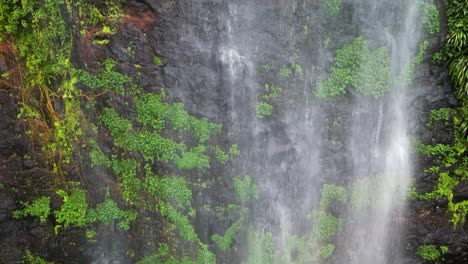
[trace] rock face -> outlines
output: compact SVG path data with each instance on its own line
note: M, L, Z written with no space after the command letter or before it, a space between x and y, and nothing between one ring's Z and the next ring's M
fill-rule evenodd
M206 117L211 121L223 123L226 130L235 133L220 140L226 143L237 142L240 149L248 152L229 167L215 168L209 178L221 177L219 188L211 188L193 197L196 208L206 204L229 204L234 201L232 181L228 178L237 174L256 175L263 196L252 206L256 227L277 233L281 223L271 201L281 200L301 217L305 218L306 210L318 205L319 197L310 202L297 194L312 193L319 195L321 185L331 182L346 186L353 183L348 171L354 169L349 160L351 143L344 140L351 127L352 104L362 95L350 93L344 97L332 99L321 105L321 111L316 111L311 89L313 76L325 77L334 60L334 51L352 40L354 34L360 31L356 23L343 23L324 15L311 16L309 10L321 9L320 1L297 1L293 4L267 0L241 1L236 5L227 0L178 1L168 0L128 0L122 25L106 46L98 46L83 38L75 42L73 64L91 71L97 69L97 58L111 57L119 62L118 70L133 77L146 92L158 92L164 89L171 101L184 103L187 110L195 116ZM6 263L13 263L20 260L25 248L39 253L43 258L60 263L89 263L96 260L96 256L106 254L96 262L115 261L122 263L133 263L152 253L165 240L163 226L158 213L142 212L128 232L112 227L101 231L95 241L85 238L85 230L71 227L59 235L54 235L53 223L42 223L37 219L14 220L11 216L13 211L20 208L20 202L42 195L52 195L55 208L60 201L52 191L54 175L40 165L27 158L28 149L21 136L25 133L17 120L18 108L17 95L6 88L0 87L0 113L3 120L0 124L0 181L4 186L0 192L0 257ZM405 218L397 222L405 232L404 241L405 263L425 263L415 255L418 246L425 244L448 245L450 250L444 255L443 263L463 263L467 261L468 237L461 227L455 230L450 223L445 201L429 202L411 200ZM444 31L431 41L428 52L416 73L414 92L410 92L410 112L417 117L410 125L410 131L424 142L449 144L453 142L453 124L448 123L432 129L426 126L430 110L442 108L455 108L459 104L451 92L446 66L431 64L431 54L442 46ZM224 232L237 218L228 214L222 221L216 218L215 210L198 210L194 219L196 230L201 240L217 253L219 262L238 263L248 250L239 240L237 253L225 253L217 249L211 241L211 235ZM94 185L90 192L95 199L102 201L106 186L118 184L109 171L98 168L86 170L89 179ZM423 173L424 168L431 167L435 160L414 155L414 176L420 190L432 191L437 176ZM270 117L259 121L256 117L256 102L265 95L265 84L282 86L281 96L271 100L274 110ZM326 168L319 179L315 178L306 183L298 175L309 173L306 169L317 163ZM290 197L282 197L265 191L268 184L293 190ZM349 22L355 17L351 1L343 1L342 19ZM454 191L455 199L468 200L468 186L461 184ZM164 64L159 68L154 68L153 56L162 57ZM283 68L293 68L288 79L278 76ZM100 135L103 139L104 152L112 153L112 145L105 141L105 135ZM337 215L344 211L341 204L333 204L332 211ZM115 100L131 116L133 110L122 101ZM322 149L321 153L305 156L309 148ZM309 223L304 223L292 232L299 233L308 228ZM0 64L1 72L13 66ZM331 263L341 263L339 258L331 258ZM317 49L324 43L328 43L326 50ZM272 211L268 215L257 213L263 211ZM314 110L318 115L309 116ZM96 104L104 104L102 99Z

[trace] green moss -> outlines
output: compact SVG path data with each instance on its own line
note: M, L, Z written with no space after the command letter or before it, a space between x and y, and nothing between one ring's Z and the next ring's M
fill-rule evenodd
M18 219L29 216L34 217L39 217L39 218L41 222L45 222L50 213L50 197L41 196L30 203L21 203L24 207L24 209L18 210L13 212L13 218Z

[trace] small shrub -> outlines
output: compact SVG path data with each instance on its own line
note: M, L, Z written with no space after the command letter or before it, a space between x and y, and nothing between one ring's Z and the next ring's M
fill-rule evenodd
M321 196L320 205L321 210L326 210L331 202L334 201L339 201L344 202L346 198L346 189L343 187L329 184L325 184L322 188L321 192Z
M45 222L50 213L50 201L51 203L50 197L45 197L43 196L36 199L31 203L24 203L22 204L26 207L24 209L15 211L13 213L13 218L18 219L29 216L35 217L39 217L39 218L41 222Z
M362 37L358 37L338 51L337 50L335 64L331 69L331 73L329 78L323 82L318 84L318 88L315 93L317 97L323 99L340 95L346 93L346 88L349 86L353 87L364 95L371 96L376 98L384 96L387 92L391 83L391 67L389 54L387 48L380 48L373 51L369 51L368 42Z
M235 222L228 228L223 236L217 235L219 234L214 234L211 238L214 243L223 251L228 251L230 248L233 240L238 231L241 227L243 223L243 217L240 218L240 219Z
M234 190L235 188L236 197L240 202L245 203L251 200L252 199L258 199L259 197L259 191L257 185L253 182L251 177L250 176L246 176L242 179L239 177L235 177L233 180Z
M322 5L324 6L328 14L333 15L338 13L341 7L341 0L321 0Z
M442 108L440 109L432 110L429 115L429 120L427 126L429 126L429 127L435 124L436 122L441 121L449 121L450 119L451 108Z
M153 58L153 61L154 65L158 66L162 66L164 63L162 58L158 56L155 55Z
M271 115L273 111L273 107L271 104L263 102L257 102L256 107L256 115L259 119L263 119Z
M321 258L326 259L330 257L333 253L335 250L335 246L332 244L326 244L320 248L319 255Z
M313 211L311 216L312 222L312 236L319 241L325 241L334 235L338 233L338 231L342 228L343 224L343 220L332 215L322 210L317 211Z
M435 245L423 245L418 248L417 255L423 259L430 262L434 262L440 258L441 256L441 252L437 249Z
M49 262L45 260L39 256L33 253L29 250L26 250L22 258L22 263L29 264L51 264L54 262Z
M426 2L422 0L418 0L417 4L419 9L422 14L422 21L426 31L430 36L433 36L439 33L440 29L439 12L437 8L434 4Z
M88 223L87 215L89 210L88 205L86 198L86 191L81 189L74 189L71 195L67 194L64 190L60 190L56 191L57 195L63 198L63 203L59 210L54 212L55 216L58 226L56 226L56 231L61 227L66 227L70 225L73 225L77 227L82 227Z
M291 69L285 66L284 66L280 69L279 74L280 79L285 79L289 78L292 73Z

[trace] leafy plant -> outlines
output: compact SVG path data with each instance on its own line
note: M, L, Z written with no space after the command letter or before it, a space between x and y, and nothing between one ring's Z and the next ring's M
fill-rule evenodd
M75 188L77 189L73 189L71 195L70 195L63 190L57 190L56 193L58 196L63 198L63 203L59 210L54 212L57 224L59 224L55 227L56 233L60 227L66 227L70 225L73 225L77 227L82 227L88 223L87 215L89 211L88 204L86 198L86 191L81 189Z
M256 107L256 116L261 119L263 119L271 115L273 111L273 107L271 104L264 102L257 102Z
M291 69L285 66L284 66L280 69L279 74L280 79L285 79L289 78L292 73Z
M358 37L341 49L337 51L336 56L335 64L331 69L331 74L329 78L318 85L318 88L315 93L317 97L323 99L340 95L345 93L348 85L353 87L364 95L371 96L376 98L384 96L389 88L391 78L391 72L390 57L386 48L380 48L373 51L369 51L368 42L362 37Z
M250 200L259 198L259 191L257 185L253 182L251 177L249 176L245 176L242 180L240 177L236 177L233 179L233 183L236 195L237 200L243 203L249 202Z
M346 198L346 189L343 187L329 184L325 184L322 188L321 192L321 196L320 205L321 210L327 210L327 209L329 205L332 201L339 201L344 202Z
M162 66L164 63L162 58L158 56L155 55L153 58L153 61L154 65L158 66Z
M320 0L320 1L325 8L328 14L329 14L333 15L338 13L341 7L341 0Z
M439 121L449 121L450 117L451 109L449 108L442 108L434 110L433 109L430 113L429 118L429 126L430 126L436 122Z
M78 80L92 90L113 91L122 93L125 89L131 82L131 78L114 70L114 69L117 64L117 62L111 59L106 59L103 64L104 68L98 75L94 75L86 71L82 70L77 70L77 74Z
M440 29L439 12L437 8L433 3L429 3L423 0L418 0L417 4L418 8L422 14L422 21L426 31L430 36L433 36L439 33Z
M418 248L417 255L423 259L430 262L434 262L440 258L441 257L441 253L437 248L435 245L423 245Z
M124 230L128 230L130 222L136 218L136 213L131 211L127 211L121 210L118 206L116 202L109 198L107 194L105 201L102 203L98 204L95 210L90 210L88 216L88 221L91 222L99 221L107 225L113 224L116 221L118 221L118 226Z
M24 207L24 209L18 210L13 212L13 218L18 219L29 216L35 217L39 217L39 218L41 222L45 222L50 213L50 201L51 203L50 197L41 196L33 201L32 203L22 203Z
M111 166L111 162L107 156L103 153L101 149L97 143L94 139L90 139L89 142L91 149L89 153L90 159L91 159L91 163L92 167L101 165L102 166L109 167Z
M339 232L343 225L343 220L332 215L322 210L312 212L311 216L312 224L312 236L318 240L323 241L327 240Z
M235 222L228 228L223 236L217 235L219 234L214 234L211 238L214 243L223 251L228 251L230 248L233 240L235 236L243 224L244 222L244 218L242 215L240 219L239 219Z
M335 246L332 244L326 244L320 248L319 255L321 258L326 259L330 257L333 253L335 250Z
M22 263L29 264L53 264L53 262L49 262L45 260L39 256L33 253L29 250L26 250L22 258Z

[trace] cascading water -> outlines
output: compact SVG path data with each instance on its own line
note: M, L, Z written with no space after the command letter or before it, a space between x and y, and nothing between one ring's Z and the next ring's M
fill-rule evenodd
M400 245L401 235L398 225L405 208L405 197L411 174L409 121L406 91L411 87L405 75L417 51L420 38L421 25L417 3L413 1L367 0L343 1L339 15L326 14L325 8L314 1L292 1L280 4L281 9L263 1L238 1L229 2L228 12L224 16L227 32L226 42L220 46L220 54L231 95L231 121L245 152L245 158L237 167L238 172L253 176L259 186L261 197L252 208L252 227L261 235L249 237L243 252L248 256L248 263L295 263L324 262L326 258L334 263L401 263ZM354 79L361 78L361 86L373 89L381 84L386 72L374 71L376 67L388 67L388 80L383 80L387 89L382 95L347 82L342 96L320 96L320 89L330 75L330 68L340 67L332 58L340 49L358 42L362 53L350 55L356 57ZM275 106L269 118L259 115L259 103L265 102L265 95L276 86L281 86L281 96L268 102ZM384 59L376 63L372 61L379 53ZM266 253L268 246L275 252L273 258ZM271 74L271 68L277 69L277 73ZM303 27L293 27L302 23ZM295 69L288 72L287 67Z

